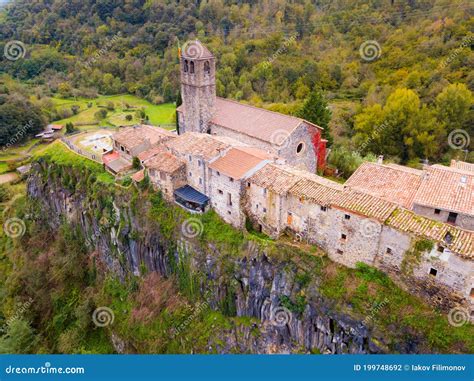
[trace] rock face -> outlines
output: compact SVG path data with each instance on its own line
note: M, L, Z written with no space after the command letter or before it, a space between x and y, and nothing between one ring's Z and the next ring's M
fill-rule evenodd
M44 175L45 169L37 167L28 180L28 195L41 205L42 213L47 214L51 227L57 227L64 217L72 224L79 226L90 246L100 253L100 257L109 270L122 277L129 271L139 275L141 266L166 276L176 271L176 263L187 262L187 266L181 266L195 276L199 292L212 309L221 310L226 301L233 315L241 317L251 317L256 323L250 326L233 328L220 339L221 345L211 349L221 353L301 353L316 352L336 354L341 353L382 353L387 351L383 337L374 337L362 323L345 314L336 312L333 306L334 302L322 296L318 291L317 284L305 289L305 304L297 311L291 311L281 305L281 296L293 297L303 289L296 279L296 269L288 259L270 255L250 242L245 244L238 256L229 256L210 244L200 245L183 235L172 242L165 240L144 212L146 205L130 207L130 198L124 190L114 196L110 213L106 217L84 192L67 190L60 181ZM403 344L395 350L402 353L417 352L416 345ZM120 343L120 351L124 352L124 344ZM258 335L250 334L257 329Z

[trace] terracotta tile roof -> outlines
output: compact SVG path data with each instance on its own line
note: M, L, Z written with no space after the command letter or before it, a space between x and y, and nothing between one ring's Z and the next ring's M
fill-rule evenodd
M210 123L271 143L277 145L282 145L286 139L305 120L292 116L286 115L230 100L217 97L215 105L215 111ZM308 122L305 122L314 127L320 128ZM182 107L179 111L185 111Z
M386 165L368 162L364 162L353 174L346 182L345 186L355 190L373 195L387 201L392 202L411 210L413 200L422 180L423 171L392 164L393 165Z
M474 173L474 164L461 161L451 160L451 162L450 167L455 168L466 171Z
M241 179L253 169L265 162L266 161L262 157L266 155L265 153L258 150L255 152L259 152L259 156L254 155L245 151L240 148L232 148L222 157L220 157L209 165L209 168L220 172L235 179Z
M348 211L352 211L365 216L374 218L384 222L396 208L396 205L390 202L378 198L368 194L359 192L349 189L345 189L344 191L337 194L331 202L331 205Z
M187 154L199 156L206 160L209 160L221 154L227 149L231 147L231 145L213 137L211 135L192 132L188 132L182 135L181 135L170 141L166 142L166 146L172 151L182 154Z
M386 224L399 230L428 238L442 243L452 251L470 259L474 259L474 233L463 230L447 224L431 220L425 217L420 216L410 211L399 208L393 212L386 222ZM447 244L445 238L448 231L452 238L451 244Z
M277 165L269 163L249 178L249 182L272 191L281 195L285 194L300 180L300 176L291 171L285 166Z
M173 173L181 168L185 166L185 162L175 156L169 152L163 147L161 147L161 152L144 162L143 165L145 168L158 170L162 172L169 173Z
M154 145L162 141L166 141L175 137L176 135L167 130L161 128L148 125L140 125L136 126L128 127L122 129L118 132L112 135L112 139L130 149L138 145L142 144L145 140L149 140L151 145Z
M300 177L302 178L289 190L289 193L295 196L324 206L329 205L333 198L337 196L343 189L342 185L319 176L307 173Z
M138 154L138 157L140 161L145 161L155 156L163 151L163 147L157 146L156 146L149 149Z
M436 165L425 168L425 173L421 184L413 200L414 204L453 211L455 212L474 215L474 174L454 168Z
M144 170L141 170L135 173L131 176L132 180L136 182L141 182L144 178L145 177Z

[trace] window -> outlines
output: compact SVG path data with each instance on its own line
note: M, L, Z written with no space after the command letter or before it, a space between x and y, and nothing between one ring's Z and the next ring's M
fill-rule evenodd
M231 211L227 211L228 215L231 215Z
M347 220L350 220L351 217L349 216L351 215L345 214L344 218Z
M447 222L450 223L454 224L456 221L458 214L453 212L450 212L448 216Z
M124 153L125 149L123 146L122 146L120 146L121 151L123 151Z
M323 212L327 211L327 207L325 206L321 206L321 211L325 211Z
M227 202L228 206L232 206L232 198L231 193L228 193L227 196Z
M346 240L347 236L346 234L342 233L341 234L341 238L342 240Z
M202 183L202 178L199 178L199 184L202 185L203 181Z
M249 188L251 187L251 183L249 181L247 184L248 189Z
M204 73L206 74L210 74L210 65L209 61L205 61L204 64Z
M260 209L259 208L259 205L257 203L256 205L256 210Z
M195 70L194 69L194 63L192 60L190 63L190 73L193 74L194 74Z
M429 274L435 277L437 274L437 270L433 268L430 268L430 270Z
M166 181L166 174L164 172L160 172L160 179L164 181L165 179Z
M189 177L192 177L192 172L189 172Z
M386 253L388 254L392 254L392 249L388 247L386 249Z
M218 170L217 172L217 176L220 176L220 172Z
M198 165L200 168L201 164L201 160L198 160Z
M265 188L263 188L263 195L266 195L267 193L267 189Z
M186 60L184 60L184 66L183 70L186 74L188 71L188 61Z
M337 249L337 254L341 254L342 256L343 252L343 251L339 249Z
M305 147L304 143L302 142L300 143L299 143L296 150L297 154L299 154L303 152Z
M230 182L234 182L234 179L231 177L229 177Z
M218 192L221 196L223 193L223 191L222 190L218 190Z
M438 245L437 250L438 252L443 253L444 251L444 247L440 245Z
M190 155L188 156L189 162L192 162L192 156Z
M263 211L265 214L267 210L264 206Z
M435 214L439 215L441 211L440 209L436 209L434 210L434 214Z

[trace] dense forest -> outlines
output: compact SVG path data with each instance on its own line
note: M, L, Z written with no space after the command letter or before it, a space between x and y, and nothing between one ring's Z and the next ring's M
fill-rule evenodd
M53 120L57 115L49 96L94 98L99 94L134 94L155 103L174 102L179 94L179 72L177 48L190 38L199 38L214 52L218 61L217 91L220 96L232 98L289 114L298 114L313 90L324 94L332 114L328 127L334 139L333 161L348 172L356 159L368 154L383 154L395 161L417 166L422 159L445 162L454 156L470 161L474 159L472 153L465 152L474 133L472 108L474 80L472 46L474 21L469 1L415 0L332 1L328 0L263 1L79 0L18 0L8 4L0 14L1 51L8 40L18 40L25 44L25 57L17 60L2 59L0 70L2 91L0 105L23 101L24 107L41 111L45 120ZM347 152L352 152L352 161L348 163Z

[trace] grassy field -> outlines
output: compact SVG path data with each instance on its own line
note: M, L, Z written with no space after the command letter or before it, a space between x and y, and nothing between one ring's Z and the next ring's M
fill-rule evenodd
M147 101L132 95L115 95L113 96L101 96L92 100L83 98L71 99L52 98L52 102L59 108L69 109L73 106L79 106L79 111L77 114L67 118L55 121L54 123L63 124L70 122L82 125L77 127L83 130L96 128L98 124L110 126L129 125L141 122L135 113L142 108L149 118L150 123L154 125L170 124L174 124L175 118L175 105L171 103L158 105L154 105ZM107 110L107 117L98 121L95 115L97 111L106 107L111 101L114 105L114 110ZM126 115L131 115L133 120L127 121Z

